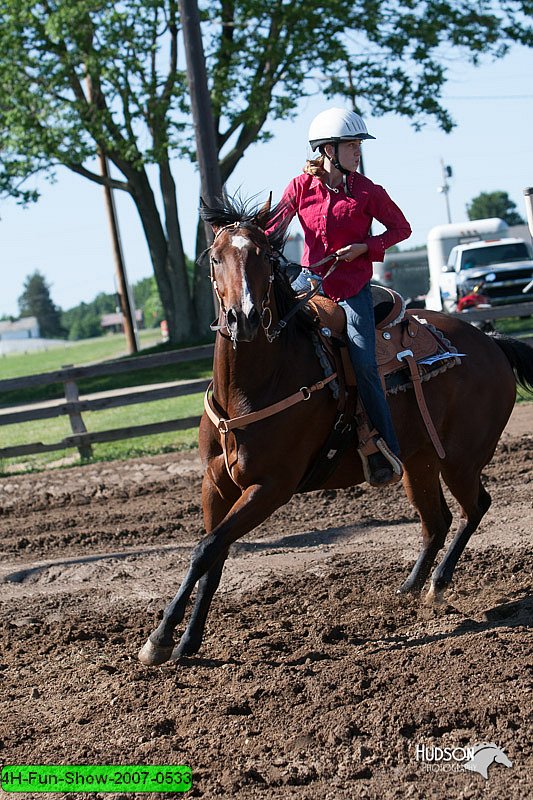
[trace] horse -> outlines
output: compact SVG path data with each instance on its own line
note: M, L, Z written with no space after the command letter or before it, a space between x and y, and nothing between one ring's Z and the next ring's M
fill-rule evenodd
M312 321L298 302L279 260L286 233L278 224L279 207L252 208L243 201L226 198L201 210L202 217L213 226L214 240L208 251L212 281L220 306L214 353L212 391L199 427L199 451L203 464L202 501L205 535L192 552L189 567L179 589L138 655L141 663L151 666L193 655L200 649L210 604L218 586L230 546L291 499L312 467L335 422L337 402L327 387L311 336ZM438 457L410 390L390 396L390 406L402 453L404 490L419 514L422 528L422 548L412 570L399 589L399 593L421 593L449 531L453 519L440 485L442 479L462 509L457 531L442 560L431 574L428 600L437 601L449 585L462 552L492 502L480 479L483 468L490 462L515 403L517 384L533 393L533 348L510 338L484 334L465 321L441 313L417 310L466 356L459 365L425 384L426 402L445 450L445 458ZM365 482L361 460L353 447L346 450L332 473L318 489L340 489ZM187 604L197 583L197 590L189 622L176 646L173 637L175 628L184 618ZM263 409L281 406L280 412L264 416Z

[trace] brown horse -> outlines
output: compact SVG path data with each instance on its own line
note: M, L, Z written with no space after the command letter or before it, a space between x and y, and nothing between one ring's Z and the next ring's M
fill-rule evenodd
M212 278L221 307L214 359L211 416L204 414L199 429L199 449L205 468L201 495L206 535L193 551L189 568L179 590L138 656L144 664L155 665L198 652L211 600L217 588L230 545L264 521L297 492L334 424L337 402L327 387L320 388L324 374L311 341L309 316L302 310L295 313L285 327L277 325L297 302L278 260L283 233L265 234L275 217L276 210L247 211L226 201L216 208L203 208L203 217L212 224L216 238L209 252ZM391 396L390 405L402 451L405 491L421 518L423 542L420 555L399 592L420 592L449 531L453 519L441 489L441 477L462 508L458 531L431 577L429 595L436 598L450 583L458 558L492 502L481 482L481 472L492 456L515 403L517 382L533 392L533 349L512 339L489 337L459 319L433 312L420 312L466 355L461 364L425 384L426 399L446 453L442 460L437 456L410 390ZM341 488L364 482L361 460L351 447L321 488ZM276 414L225 433L225 421L255 412L297 393L304 386L299 402ZM178 645L174 648L173 631L184 618L187 603L197 583L198 588L190 619ZM218 426L211 420L218 415L221 421Z

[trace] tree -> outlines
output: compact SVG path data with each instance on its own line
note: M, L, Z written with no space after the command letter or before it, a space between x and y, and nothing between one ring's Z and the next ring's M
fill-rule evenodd
M211 288L205 266L197 266L192 283L188 280L178 215L177 192L170 159L181 156L195 158L186 83L178 62L179 22L176 0L17 0L0 0L0 83L4 89L0 112L0 190L28 203L38 195L25 181L40 170L52 175L59 164L88 179L129 193L139 213L172 341L186 340L205 329L212 316ZM447 76L443 60L445 47L477 63L483 54L502 56L513 42L531 45L530 0L508 3L480 0L473 6L465 0L383 0L289 0L212 0L202 3L205 45L222 183L226 181L251 144L269 138L268 120L291 118L303 96L322 91L329 97L344 96L376 115L392 111L410 117L417 128L431 117L448 131L454 124L439 98ZM106 155L115 170L109 178L102 177L95 168L97 150ZM202 247L201 228L197 248Z
M61 310L53 304L50 294L50 286L46 282L44 277L38 270L27 277L23 285L23 292L18 299L18 303L21 317L35 316L38 320L41 336L48 338L63 337L65 332L61 324Z
M103 293L99 293L90 303L82 302L78 305L63 312L61 319L62 324L67 332L68 340L75 340L103 336L105 332L101 324L101 319L102 315L115 312L116 308L116 299L114 295Z
M154 277L143 279L134 285L133 289L134 293L136 307L143 310L144 323L148 328L158 326L164 318L164 313L159 295L157 289L156 283Z
M515 202L511 200L507 192L501 191L495 191L491 192L482 192L469 203L466 208L469 221L494 217L498 217L506 221L508 225L516 225L525 224L525 220L520 215L517 211L517 207Z

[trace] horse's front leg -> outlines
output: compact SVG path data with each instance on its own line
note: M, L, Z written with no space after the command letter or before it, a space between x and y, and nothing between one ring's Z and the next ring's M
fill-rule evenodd
M257 483L247 488L235 503L221 523L194 548L188 571L175 597L166 608L161 623L149 637L139 654L139 660L146 665L158 665L170 659L173 649L173 633L175 628L183 619L187 603L196 584L209 570L214 569L213 578L217 577L215 567L220 564L220 573L227 552L231 544L268 518L275 510L288 501L292 494L270 479L266 482Z
M198 652L202 643L207 618L213 597L219 585L224 565L228 554L227 550L222 553L220 558L202 577L199 582L193 609L187 627L178 644L172 652L172 660L178 660L184 656L189 656ZM212 532L216 526L220 524L240 495L240 491L230 479L226 470L223 456L212 460L206 471L202 484L202 503L205 529L207 533Z

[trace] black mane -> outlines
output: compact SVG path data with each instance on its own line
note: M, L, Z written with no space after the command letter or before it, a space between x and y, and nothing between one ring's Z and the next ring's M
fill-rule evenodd
M286 205L280 203L270 208L260 207L253 198L246 200L237 195L232 198L225 194L220 198L216 199L213 206L208 206L202 199L200 210L200 217L211 225L222 226L238 223L245 228L257 227L265 233L268 242L274 251L281 252L286 243L290 221L282 222L282 213ZM273 230L267 234L266 231L273 226Z

